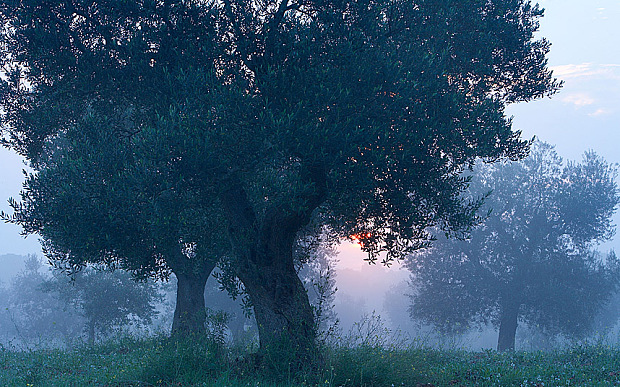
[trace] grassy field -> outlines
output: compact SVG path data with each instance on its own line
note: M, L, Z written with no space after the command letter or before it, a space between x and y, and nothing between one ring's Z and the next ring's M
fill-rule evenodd
M582 346L555 352L520 352L501 354L491 351L480 352L446 351L418 348L388 349L370 346L350 348L342 346L326 349L325 365L319 369L294 374L276 359L264 359L265 366L256 369L252 360L236 349L225 349L209 340L194 340L182 343L163 338L142 339L122 338L103 344L67 350L40 350L16 352L0 347L0 386L324 386L595 386L620 385L620 350L602 346Z

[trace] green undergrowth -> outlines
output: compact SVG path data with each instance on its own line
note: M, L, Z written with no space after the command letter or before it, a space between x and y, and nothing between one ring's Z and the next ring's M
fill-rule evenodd
M207 339L179 341L163 338L138 339L122 338L102 344L65 350L48 350L44 349L19 352L0 347L0 386L592 386L620 385L620 350L601 345L581 346L554 352L520 352L501 354L491 351L476 352L456 351L444 351L422 348L384 348L372 346L326 348L323 365L294 373L283 364L270 364L263 359L259 367L255 356L238 349L225 348Z

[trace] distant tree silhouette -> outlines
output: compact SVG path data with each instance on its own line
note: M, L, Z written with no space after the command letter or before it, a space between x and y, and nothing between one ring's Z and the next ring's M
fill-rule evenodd
M490 211L489 217L464 240L440 238L429 251L415 255L408 261L414 287L412 316L433 324L445 331L462 331L473 325L490 322L499 328L498 351L514 349L517 321L524 321L550 334L580 335L588 332L597 314L617 288L620 278L619 263L614 253L603 256L594 250L597 243L611 238L614 232L611 218L619 201L615 167L608 164L593 152L587 152L580 163L563 163L552 147L544 143L536 143L529 157L519 162L480 166L472 176L471 195L485 195L490 192L483 207Z
M74 307L66 304L55 293L47 292L43 289L46 282L52 277L37 255L29 255L25 260L25 268L11 279L6 289L6 303L0 311L3 330L7 336L17 340L24 345L43 342L51 343L70 344L80 337L84 322Z
M112 271L97 270L92 267L88 267L69 278L63 273L57 271L53 272L53 277L42 284L42 289L60 300L66 305L72 307L84 320L84 330L90 343L95 342L98 337L104 337L116 329L129 325L144 326L149 325L157 314L156 303L162 300L162 296L153 282L138 282L133 279L131 274L120 270Z

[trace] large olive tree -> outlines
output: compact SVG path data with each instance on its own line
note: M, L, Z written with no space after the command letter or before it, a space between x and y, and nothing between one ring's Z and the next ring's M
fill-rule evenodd
M312 309L294 266L293 250L299 234L312 221L325 225L333 236L358 235L371 260L384 250L389 261L427 244L430 225L454 232L472 225L478 203L464 202L460 195L468 184L459 174L478 160L524 157L528 147L504 115L505 104L538 98L556 91L559 86L546 67L547 41L533 38L543 11L526 0L477 0L463 3L440 0L400 1L317 1L265 0L249 2L235 0L213 1L8 0L0 8L4 30L0 41L5 72L1 98L7 145L28 158L36 172L27 183L22 205L15 203L17 220L55 244L72 225L46 213L31 218L29 208L45 195L49 184L35 184L52 159L63 166L63 154L70 154L74 143L90 144L80 134L92 121L111 138L123 138L134 149L152 149L160 167L146 166L148 174L162 174L166 184L179 183L192 198L178 201L181 207L197 213L204 225L222 218L231 248L225 255L226 264L243 283L253 305L264 350L284 343L297 350L302 360L313 353L314 337ZM192 231L189 243L205 244L210 257L221 257L208 241ZM147 242L155 255L168 262L162 250L175 244ZM145 152L137 151L138 157L122 168L140 171ZM115 254L123 262L136 261L132 251ZM114 147L101 157L116 158ZM78 177L81 165L74 163ZM105 178L96 184L105 188Z

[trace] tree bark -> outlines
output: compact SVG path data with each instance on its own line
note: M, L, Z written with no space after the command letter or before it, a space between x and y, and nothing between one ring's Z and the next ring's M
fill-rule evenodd
M515 338L518 321L519 309L520 307L518 303L514 303L506 302L502 307L500 318L500 322L498 342L497 349L499 352L514 351L515 347Z
M238 277L243 283L251 299L259 332L261 353L269 355L280 355L279 361L294 363L294 367L309 363L316 354L316 348L313 312L305 289L294 268L293 259L286 254L276 254L272 255L268 253L258 259L262 264L258 265L254 262L248 262L238 272ZM290 358L284 359L287 354Z
M196 271L189 270L179 271L181 270L174 271L177 278L177 286L176 305L173 318L172 330L172 335L181 335L185 336L195 334L205 334L206 308L204 294L206 283L210 274L215 267L215 263L203 262L204 267Z
M294 216L288 216L272 208L268 211L263 221L254 246L244 250L237 268L237 275L245 287L253 306L259 333L261 353L267 366L284 367L288 369L298 369L314 363L317 359L316 340L313 312L305 289L294 267L293 248L299 228L299 219Z
M305 289L294 268L293 250L298 232L309 223L312 211L319 206L323 199L325 191L323 171L314 167L309 173L309 180L316 182L314 187L304 196L307 200L303 209L296 210L275 204L267 210L263 218L259 221L241 184L234 179L229 179L220 197L229 222L229 233L236 256L236 274L243 284L253 305L259 332L261 353L266 356L280 353L276 363L288 363L294 370L317 361L316 340L313 312Z

